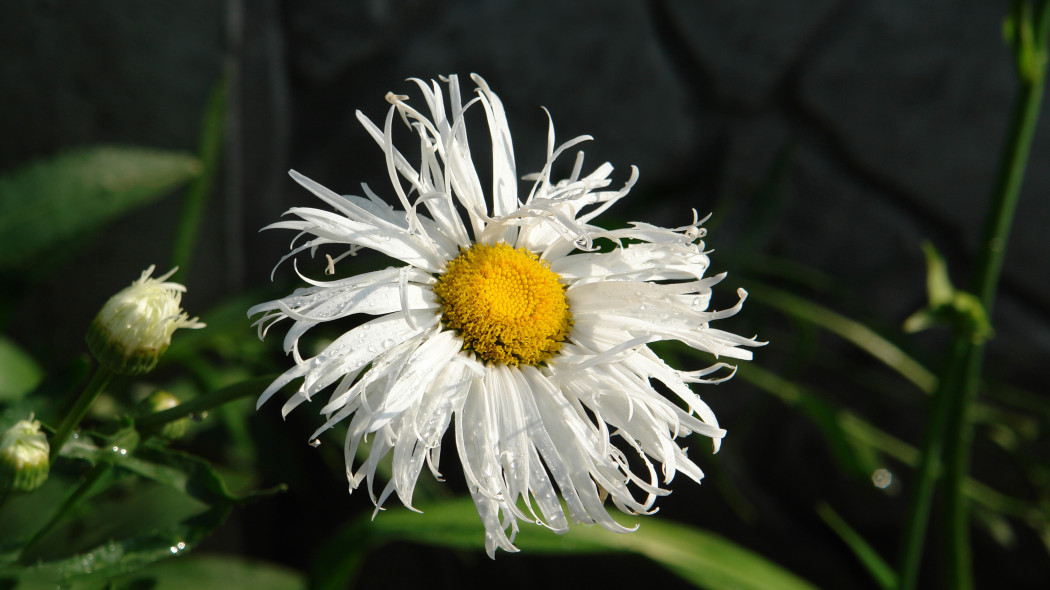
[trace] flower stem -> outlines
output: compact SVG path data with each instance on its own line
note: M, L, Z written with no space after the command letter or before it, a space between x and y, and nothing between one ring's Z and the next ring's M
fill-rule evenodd
M136 421L136 428L141 432L147 432L160 429L165 424L193 414L198 414L204 411L240 398L258 394L274 381L276 376L270 375L240 382L217 390L188 401L170 409L148 415Z
M102 479L109 471L112 466L110 462L98 462L87 476L41 529L23 546L18 555L17 562L24 565L28 563L34 549L51 533L67 514L71 512L91 491L98 481Z
M209 97L202 124L197 155L202 165L202 172L189 185L184 196L172 249L170 267L179 267L182 272L182 281L185 282L191 261L193 250L203 217L204 209L211 194L221 157L228 89L228 76L224 76L213 88Z
M1018 93L989 213L986 222L972 288L989 316L993 307L1003 264L1007 241L1019 198L1044 91L1050 31L1050 0L1039 0L1033 11L1019 3L1015 4L1015 27L1027 31L1027 40L1022 40L1018 51L1025 52L1028 57L1019 60L1020 80ZM977 396L985 347L983 343L968 340L964 351L961 389L952 397L945 443L945 493L944 530L945 582L947 587L966 590L973 587L971 561L969 507L963 493L963 483L969 471L973 433L972 420L972 406ZM1026 18L1021 18L1021 10L1027 10Z
M944 496L943 527L944 583L947 588L966 590L972 588L969 512L963 489L969 467L972 438L972 408L979 386L985 344L976 340L972 332L961 325L954 332L951 350L936 391L925 427L918 478L910 503L901 560L900 589L916 589L934 485L940 469L942 453L944 458ZM1020 77L1019 88L979 251L972 290L990 317L1003 263L1006 244L1018 202L1043 94L1047 60L1047 40L1050 35L1050 0L1038 0L1033 11L1031 2L1015 0L1012 13L1013 43Z
M95 373L78 398L73 407L63 418L50 444L50 460L54 461L66 441L82 420L98 396L110 381L114 374L112 370L100 364Z
M909 502L900 562L900 590L914 590L917 585L935 483L940 472L943 443L951 405L949 399L959 387L965 341L956 337L931 402L922 439L919 464L915 473L916 480Z

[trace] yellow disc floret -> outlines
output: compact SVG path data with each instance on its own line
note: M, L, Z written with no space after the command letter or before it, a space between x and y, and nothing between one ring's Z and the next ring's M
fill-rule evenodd
M443 322L462 336L465 349L472 350L483 360L514 366L519 364L536 365L546 361L558 352L572 327L572 318L563 286L547 262L525 249L515 249L504 242L493 245L475 244L448 263L443 274L439 276L434 291L443 307Z

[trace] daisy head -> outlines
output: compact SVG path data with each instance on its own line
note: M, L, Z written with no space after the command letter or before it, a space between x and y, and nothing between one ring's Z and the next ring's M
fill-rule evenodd
M612 187L608 162L585 175L580 151L567 179L551 180L554 162L588 135L556 146L550 122L545 163L540 171L518 178L510 132L501 101L476 74L474 95L463 97L457 76L428 83L417 79L418 97L387 94L390 107L381 126L357 112L358 119L384 153L394 207L364 184L361 195L340 195L295 172L290 176L328 206L291 208L288 219L268 226L298 231L287 258L328 247L330 274L342 257L370 248L400 262L394 267L323 282L300 276L309 286L250 309L262 338L274 324L290 319L283 346L296 363L259 396L259 407L288 383L301 379L298 391L284 403L283 414L330 388L327 400L318 404L325 420L310 439L345 421L345 461L351 491L364 483L378 509L392 493L411 508L414 485L425 464L437 478L444 435L450 427L466 483L485 526L486 551L510 550L521 519L564 532L572 520L627 533L608 513L606 501L631 514L649 514L677 472L698 482L704 475L676 439L694 433L710 438L716 451L725 432L691 385L722 381L734 369L720 359L750 359L754 340L711 327L712 322L739 312L746 293L728 310L709 310L711 290L725 275L705 276L708 264L697 214L683 227L667 228L641 223L609 231L590 222L629 192L638 175L634 166L624 186ZM672 368L650 349L649 343L673 339L714 356L714 365L689 372ZM480 179L468 141L466 114L481 110L488 127L492 179ZM303 357L298 342L312 326L352 316L361 321L314 356ZM415 133L412 158L393 144L394 124ZM374 485L377 465L391 455L392 478L377 492ZM372 440L368 452L357 455L364 440Z

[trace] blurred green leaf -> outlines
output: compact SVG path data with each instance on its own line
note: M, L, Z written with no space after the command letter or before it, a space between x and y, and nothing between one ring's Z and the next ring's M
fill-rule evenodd
M221 159L226 119L226 109L229 84L228 73L213 87L204 113L197 155L202 165L202 171L190 184L183 201L173 246L170 266L182 269L181 280L185 283L198 230L204 218L202 214L206 203L211 194L215 176Z
M647 557L698 587L712 589L756 590L774 588L781 590L810 589L814 586L762 557L718 535L682 524L656 519L633 519L624 515L621 519L626 525L639 524L638 530L628 534L611 533L595 525L575 525L566 534L558 535L545 528L524 523L514 542L524 553L579 554L630 552ZM392 541L407 541L461 549L482 550L484 546L484 530L471 497L460 498L422 507L422 514L400 509L353 521L328 544L312 571L312 586L319 588L343 588L356 576L356 566L365 550ZM513 559L513 555L499 555L496 559Z
M879 586L885 590L890 590L896 587L898 582L898 577L895 570L887 564L877 552L867 543L865 539L851 527L826 503L821 503L817 508L817 513L834 532L846 543Z
M110 440L101 448L84 441L73 441L64 447L62 456L87 460L93 464L106 463L175 489L205 504L213 506L228 505L243 502L283 491L283 486L257 491L241 496L231 494L223 480L207 461L190 454L165 448L149 443L136 447L138 433L131 428L121 431L121 438Z
M839 409L836 413L836 425L847 438L852 449L863 450L864 454L878 458L880 453L913 467L918 464L920 456L916 448L871 424L849 410ZM1038 531L1046 522L1037 502L1027 501L1008 496L972 478L966 478L963 492L976 503L999 513L1023 519ZM737 376L753 384L791 406L799 406L799 400L810 398L819 399L812 391L752 364L738 366ZM803 413L812 418L812 414L802 406ZM839 443L831 441L833 449Z
M134 582L151 582L150 590L228 590L232 588L249 588L253 590L301 590L307 587L304 577L301 573L278 565L234 556L192 555L160 562L132 575L124 576L114 581L117 588L134 587Z
M56 560L39 562L26 567L12 566L0 569L0 579L8 577L17 578L20 583L16 588L54 588L60 585L65 588L97 587L111 577L136 571L147 565L188 551L195 547L221 525L229 511L229 507L218 507L147 535L110 542L83 553Z
M283 491L284 486L252 492L243 496L237 496L230 493L225 483L207 461L183 452L145 445L141 448L131 460L123 462L120 466L142 476L174 488L202 502L212 505L243 502Z
M9 402L19 399L39 385L43 378L43 372L33 358L26 353L15 343L0 334L0 401Z
M742 281L749 292L750 300L778 309L792 316L819 326L847 340L896 371L923 391L928 393L933 391L937 381L936 376L894 344L865 325L803 298L769 286L748 281Z
M38 255L109 221L134 208L155 200L199 173L200 165L196 159L185 153L133 147L99 146L72 151L48 159L36 161L0 178L0 270L17 269Z
M845 422L851 419L849 412L789 381L772 372L753 364L743 364L737 367L737 376L772 394L788 405L796 408L807 417L819 428L835 460L844 471L860 478L867 479L874 470L880 466L878 455L874 448L869 444L852 436L845 428Z

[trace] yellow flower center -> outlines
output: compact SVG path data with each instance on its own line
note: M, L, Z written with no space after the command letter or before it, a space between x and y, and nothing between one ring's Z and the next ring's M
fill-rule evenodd
M472 350L483 360L514 366L519 364L537 365L549 359L559 351L572 326L572 318L563 286L547 262L524 249L515 249L503 242L493 245L475 244L448 263L444 273L438 279L434 291L443 307L443 321L447 327L457 331L464 340L464 348Z

